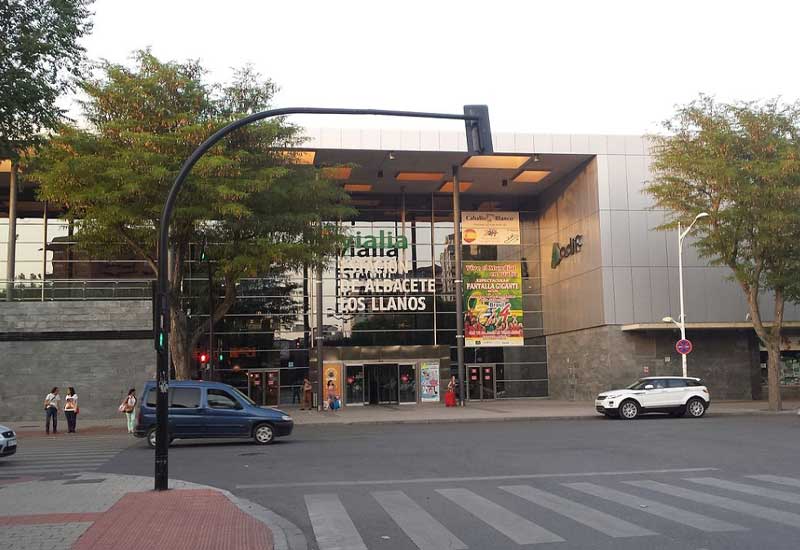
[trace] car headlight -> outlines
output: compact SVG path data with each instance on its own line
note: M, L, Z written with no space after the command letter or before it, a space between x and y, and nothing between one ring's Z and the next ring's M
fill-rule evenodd
M607 399L614 399L619 397L621 395L619 394L612 394L607 396Z
M282 415L282 417L281 417L283 421L292 421L292 417L288 415Z

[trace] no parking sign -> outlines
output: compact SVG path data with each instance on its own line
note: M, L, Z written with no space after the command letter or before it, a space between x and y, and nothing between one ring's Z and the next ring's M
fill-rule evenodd
M678 353L682 355L687 355L693 350L693 346L690 340L686 339L681 339L676 343L675 348Z

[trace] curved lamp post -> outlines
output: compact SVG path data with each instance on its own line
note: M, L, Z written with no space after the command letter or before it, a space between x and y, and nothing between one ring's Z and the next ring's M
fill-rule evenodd
M493 153L487 105L465 105L463 114L453 114L407 111L366 109L300 107L274 109L252 114L225 126L206 139L185 161L169 192L161 214L158 244L158 273L157 286L154 293L154 337L157 354L157 381L155 473L155 490L164 490L168 489L168 414L169 358L168 348L169 326L168 266L169 228L171 217L177 198L186 178L199 159L214 145L231 132L255 122L275 117L299 114L364 115L435 119L464 120L467 133L468 152L482 154ZM461 338L458 339L460 356L463 356L463 303L456 299ZM459 184L454 183L454 208L458 211ZM456 285L458 294L461 282L460 265L456 274ZM317 344L322 340L322 334L317 334ZM321 366L322 354L318 352L318 360ZM460 245L459 233L456 245Z
M682 245L685 238L699 219L710 216L707 212L702 212L697 215L689 226L682 233L680 222L678 224L678 256L680 305L680 313L679 322L675 321L672 317L665 317L661 320L668 323L671 322L679 328L681 333L681 340L686 339L685 324L684 301L684 291L682 265ZM683 377L687 377L687 355L682 353L682 373Z

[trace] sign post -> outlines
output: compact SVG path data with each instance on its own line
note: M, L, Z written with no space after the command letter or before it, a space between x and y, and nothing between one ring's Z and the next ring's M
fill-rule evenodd
M693 350L693 346L690 340L686 339L681 339L676 343L675 348L678 353L684 356L689 354Z

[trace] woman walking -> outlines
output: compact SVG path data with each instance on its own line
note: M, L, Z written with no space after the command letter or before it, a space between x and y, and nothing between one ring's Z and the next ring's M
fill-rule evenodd
M120 411L125 413L127 421L127 429L129 434L133 434L135 425L135 408L137 401L135 393L135 388L131 388L128 393L128 394L121 404L119 408Z
M46 413L46 433L50 435L50 424L52 418L52 426L53 434L57 434L57 418L60 399L58 387L53 387L50 393L47 394L44 401L44 406Z
M78 412L78 397L73 387L68 387L67 393L65 397L65 402L64 411L68 425L68 433L76 433L76 419Z

